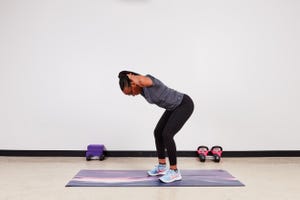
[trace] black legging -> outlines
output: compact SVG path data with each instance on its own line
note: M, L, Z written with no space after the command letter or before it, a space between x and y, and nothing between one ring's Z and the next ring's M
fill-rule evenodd
M166 157L165 153L165 149L167 149L167 153L169 158L170 165L177 165L176 145L174 139L175 134L180 130L191 115L194 109L194 105L192 99L188 95L184 95L183 99L180 105L171 111L166 110L163 114L155 128L154 133L157 153L158 159L163 159Z

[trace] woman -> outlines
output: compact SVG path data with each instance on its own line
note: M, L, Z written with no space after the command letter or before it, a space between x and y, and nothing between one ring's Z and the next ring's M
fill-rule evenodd
M160 180L165 183L170 183L182 179L180 172L177 168L177 164L176 145L174 139L175 134L181 129L193 112L194 106L192 99L187 95L170 88L165 85L159 80L151 75L141 75L134 72L126 71L121 71L119 74L119 85L124 94L134 96L140 94L151 104L154 104L165 109L165 111L156 126L154 133L156 148L158 159L158 164L152 170L148 171L148 175L153 176L161 175ZM169 159L170 168L168 169L166 165L166 158L165 149L167 152Z

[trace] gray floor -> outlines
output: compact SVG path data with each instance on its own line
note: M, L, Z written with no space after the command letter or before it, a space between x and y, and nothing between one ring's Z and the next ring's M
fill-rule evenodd
M182 169L222 169L226 170L246 185L245 187L224 187L174 188L127 188L123 187L117 188L65 188L66 183L81 169L115 169L146 170L153 167L156 160L155 158L108 158L104 161L94 161L86 162L84 158L71 158L53 157L49 158L29 157L0 157L0 200L48 200L60 199L67 200L100 199L107 200L111 199L134 200L165 200L170 199L174 200L185 199L227 200L300 200L300 158L225 158L219 163L209 162L201 163L195 158L178 158L179 167Z

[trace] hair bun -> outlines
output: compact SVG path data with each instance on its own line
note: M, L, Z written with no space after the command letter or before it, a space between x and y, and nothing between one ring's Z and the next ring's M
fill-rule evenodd
M126 77L128 73L129 74L131 72L128 71L121 71L118 76L119 78L124 77Z

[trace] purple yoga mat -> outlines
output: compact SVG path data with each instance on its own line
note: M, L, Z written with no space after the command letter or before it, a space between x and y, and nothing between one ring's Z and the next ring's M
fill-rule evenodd
M159 177L155 177L147 176L147 172L144 170L82 170L77 173L73 179L69 181L66 187L219 187L246 186L226 171L224 170L181 170L182 180L171 183L166 184L159 181Z

